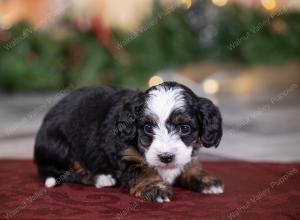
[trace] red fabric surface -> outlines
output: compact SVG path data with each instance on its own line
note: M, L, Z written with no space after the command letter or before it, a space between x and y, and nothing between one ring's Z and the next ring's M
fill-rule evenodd
M0 218L19 219L136 219L255 219L300 219L300 164L272 164L237 162L204 162L204 168L212 172L223 180L225 184L225 193L221 195L205 195L176 188L174 190L174 201L162 204L141 201L128 195L117 187L100 189L74 184L67 184L51 189L45 189L37 176L34 164L30 161L20 161L0 160Z

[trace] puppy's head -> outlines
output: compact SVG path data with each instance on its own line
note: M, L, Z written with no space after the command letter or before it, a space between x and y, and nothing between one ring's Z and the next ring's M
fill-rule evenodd
M188 88L175 82L167 82L154 87L148 90L140 97L138 107L136 101L131 102L136 116L131 116L132 121L131 128L129 126L124 130L130 131L132 137L148 165L160 169L174 169L181 168L192 160L192 152L202 146L207 147L217 147L222 136L222 119L219 110L212 102L207 99L198 97Z

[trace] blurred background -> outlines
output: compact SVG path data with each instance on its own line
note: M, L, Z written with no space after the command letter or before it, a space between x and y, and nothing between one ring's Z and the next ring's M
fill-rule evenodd
M210 98L220 107L224 120L224 137L218 149L204 150L201 159L206 160L233 160L285 162L300 161L300 105L299 101L300 63L300 0L294 0L104 0L0 0L0 158L32 158L34 136L46 111L58 101L72 90L83 86L94 85L117 85L131 88L144 89L167 80L177 81L187 85L199 95Z

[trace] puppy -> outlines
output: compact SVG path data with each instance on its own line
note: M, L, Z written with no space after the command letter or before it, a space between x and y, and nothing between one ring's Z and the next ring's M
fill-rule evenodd
M209 194L223 193L223 185L220 180L202 169L196 158L199 147L218 147L222 134L222 119L218 108L208 99L196 96L188 87L174 82L166 82L151 88L144 92L111 87L97 87L80 89L73 92L63 99L51 109L45 117L36 137L34 152L34 159L38 168L38 172L44 181L46 187L53 187L64 182L71 182L92 185L98 188L120 185L132 195L145 200L164 202L172 201L173 195L171 185L176 185L197 192Z

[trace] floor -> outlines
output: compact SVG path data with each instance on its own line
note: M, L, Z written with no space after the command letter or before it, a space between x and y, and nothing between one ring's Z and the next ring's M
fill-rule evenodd
M300 164L286 164L235 162L230 161L208 162L202 163L205 168L219 177L225 184L225 194L213 195L207 195L182 189L177 187L173 187L173 201L164 203L146 202L129 195L119 187L109 187L98 189L94 187L77 184L66 183L54 188L45 188L36 174L36 166L29 160L0 160L0 205L0 218L7 219L106 219L124 219L128 220L141 219L158 220L169 219L180 220L201 219L212 220L219 219L236 220L240 219L251 220L255 219L260 220L270 219L274 220L293 219L300 219L299 191L300 179L299 172Z

